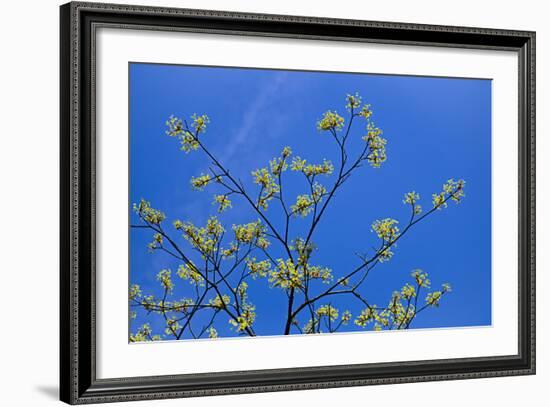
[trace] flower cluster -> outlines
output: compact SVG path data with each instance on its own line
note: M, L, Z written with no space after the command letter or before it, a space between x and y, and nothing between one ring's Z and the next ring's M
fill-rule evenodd
M399 328L404 326L410 322L415 316L415 311L414 307L408 302L405 306L402 301L404 299L399 292L394 292L391 298L387 308L381 313L381 316L388 318L388 323L393 325Z
M195 134L199 135L198 134L206 132L206 128L208 123L210 123L210 119L209 118L206 114L198 115L195 113L191 116L192 122L192 126L195 131Z
M280 158L274 158L269 162L270 166L270 170L273 175L277 176L288 169L288 165L284 159Z
M174 311L180 312L187 313L192 306L194 305L194 301L193 300L188 298L185 298L179 301L168 302L164 302L164 306L167 308L171 308Z
M465 196L464 190L465 182L464 180L460 180L456 181L453 179L449 179L443 186L442 191L436 194L432 194L432 199L433 207L437 209L447 208L447 201L450 199L454 201L455 203L459 203Z
M306 164L306 160L299 157L300 156L296 156L292 159L291 166L291 170L294 171L299 171L299 172L303 171L304 168Z
M157 311L158 311L158 306L163 304L159 301L157 305L157 301L153 295L148 295L140 298L140 303L146 311L150 312Z
M315 312L318 317L322 317L324 316L328 318L332 321L334 321L338 318L339 314L339 310L334 307L330 305L323 305L318 308Z
M350 320L351 320L352 316L351 312L347 310L343 312L341 317L341 321L343 325L347 325Z
M333 280L332 269L325 267L315 266L309 265L304 266L305 271L305 275L310 279L318 279L325 283L329 283Z
M386 242L391 242L396 239L399 235L399 229L397 225L399 223L397 220L390 218L386 218L381 220L375 220L372 225L372 230L376 233L379 238Z
M415 269L411 274L411 275L414 279L418 287L420 287L429 288L431 283L428 277L427 273L425 273L421 270L419 269Z
M268 206L268 202L275 197L280 190L279 186L273 177L272 173L265 168L261 168L252 172L254 179L254 183L255 183L261 186L261 193L258 199L258 207L267 210Z
M298 196L295 204L291 205L291 210L293 215L297 216L299 215L303 217L307 216L313 209L314 203L313 199L307 194L303 194Z
M198 286L204 286L204 279L203 277L194 264L190 263L186 263L179 266L177 272L178 276L184 280L188 280L192 284Z
M346 99L346 109L354 115L360 116L368 120L372 114L370 107L368 104L361 106L362 102L361 96L356 92L355 95L347 94ZM353 113L360 108L361 108L358 113Z
M322 199L327 193L327 191L325 187L321 184L317 182L315 182L312 186L312 193L311 195L314 202L319 203L320 203Z
M157 275L157 280L159 280L164 289L168 291L172 291L174 285L171 278L171 271L167 269L162 269Z
M218 338L218 334L217 330L214 327L210 327L208 330L208 336L211 340L212 339Z
M130 342L139 342L154 341L158 341L162 338L158 335L152 335L152 330L149 324L145 323L139 328L137 332L133 334L131 333L129 338Z
M355 95L347 94L346 97L346 109L351 112L352 111L360 107L362 102L361 96L356 92Z
M298 254L297 265L303 267L307 265L310 257L315 248L314 244L310 242L306 243L304 239L300 238L296 238L293 242L293 245L289 248L294 251Z
M307 177L314 177L318 175L331 175L334 170L334 166L330 160L323 160L323 163L317 164L308 164L306 160L297 156L292 159L291 165L291 171L301 172Z
M370 306L363 310L354 321L357 326L366 327L370 322L374 322L373 330L380 330L384 328L395 329L406 329L417 315L424 307L419 310L415 307L419 291L421 287L426 288L430 288L430 282L426 274L420 270L414 270L411 275L416 283L416 287L408 283L403 286L400 291L394 291L386 308L380 309L375 305ZM450 285L446 283L442 285L441 290L428 293L426 297L426 306L438 306L443 295L451 291Z
M376 127L373 122L369 121L367 127L367 134L361 138L368 144L368 152L365 158L371 165L374 168L379 168L383 162L387 160L386 149L387 140L382 137L381 138L382 130Z
M175 137L179 139L181 145L181 149L186 153L198 149L200 145L197 138L192 132L187 129L184 129L182 120L174 116L170 116L170 117L166 122L167 127L166 134L171 137Z
M168 317L166 320L166 325L165 334L168 335L176 335L177 333L181 328L181 326L176 318L172 317Z
M252 326L255 320L256 315L255 310L255 306L247 301L247 293L248 285L246 282L242 281L237 287L234 291L236 291L239 297L241 305L236 307L239 314L236 318L230 318L229 322L233 327L237 329L237 332L241 332Z
M223 195L215 195L214 198L214 204L218 204L218 212L220 213L227 209L232 207L232 204L230 200L226 194L221 194Z
M340 131L344 124L344 119L336 112L330 111L326 111L323 116L317 123L317 127L319 131L330 131L328 130L336 131Z
M260 220L246 224L238 225L233 225L233 229L235 236L236 241L240 243L249 244L255 245L260 248L265 249L270 245L269 241L265 237L265 227L262 225Z
M394 253L391 249L390 247L387 247L385 248L379 252L378 256L378 260L383 263L389 261L393 257ZM395 247L396 245L394 244L393 246Z
M320 175L331 175L334 170L334 166L330 160L323 160L323 163L319 164L308 164L303 167L302 172L308 177Z
M184 132L182 120L172 115L171 115L167 121L165 123L168 128L166 131L167 136L176 137L183 133Z
M190 182L192 186L195 190L201 191L214 179L208 174L201 174L200 176L191 178Z
M231 258L235 256L235 254L239 249L239 245L233 242L232 242L229 247L229 248L221 250L222 256L227 259L227 258Z
M376 305L373 305L373 306L363 309L357 317L354 322L357 325L361 327L366 327L368 323L379 318L378 313L376 309Z
M162 247L163 241L164 240L163 236L159 233L155 233L153 236L153 240L148 245L149 251L152 252L157 249Z
M231 318L228 322L232 325L237 329L237 332L241 332L246 330L247 328L251 327L255 319L256 315L254 306L249 304L245 304L241 313L236 319Z
M142 293L140 286L136 284L132 284L129 289L129 296L130 300L139 299L137 298L141 297Z
M430 306L433 306L438 307L440 303L440 301L444 294L445 294L451 291L451 287L448 283L444 283L441 290L439 291L435 291L427 294L426 299L426 304Z
M249 258L246 263L249 270L253 278L260 277L266 277L271 267L271 264L269 260L256 261L256 258Z
M372 110L370 109L370 105L363 105L358 115L366 119L368 119L370 118L372 114Z
M303 271L295 265L293 261L289 259L285 261L282 259L277 259L277 267L269 272L269 281L273 287L279 287L283 289L292 288L300 288L302 285L303 275Z
M199 251L203 257L207 257L213 254L217 249L217 244L225 230L219 221L214 215L207 220L205 227L198 227L190 222L183 223L182 229L184 238L189 241L191 245Z
M158 210L151 207L150 203L142 198L139 203L133 205L133 210L138 214L140 218L149 223L158 225L166 218L165 214Z
M426 297L426 303L429 305L438 307L440 299L441 299L442 293L441 291L433 291L435 292L428 293Z
M285 146L283 149L280 157L270 160L270 169L272 174L276 176L280 175L283 172L287 170L288 166L287 159L292 153L291 147Z
M406 193L403 200L403 204L410 205L415 216L422 212L422 207L418 204L417 203L420 199L420 195L414 191L411 191Z
M412 298L416 296L416 289L412 285L407 283L406 285L402 287L401 291L401 295L407 300Z
M209 300L209 305L216 309L222 309L226 308L226 306L230 304L230 297L227 295L222 295L221 297L218 295L212 299Z

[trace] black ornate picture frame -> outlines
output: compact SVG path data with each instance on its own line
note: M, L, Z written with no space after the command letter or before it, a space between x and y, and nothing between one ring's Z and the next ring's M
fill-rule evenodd
M61 262L60 287L61 353L60 366L61 400L71 404L78 404L306 389L519 375L535 374L535 32L520 31L289 16L236 13L230 12L71 2L60 8L61 36L60 42L61 158L60 174L61 192L60 258ZM518 352L514 355L313 367L217 372L177 375L100 379L96 378L96 262L95 258L96 220L95 193L96 189L95 110L95 55L94 38L96 27L107 26L136 30L157 30L325 40L335 41L513 51L517 53L519 62L518 123L519 168L518 283Z

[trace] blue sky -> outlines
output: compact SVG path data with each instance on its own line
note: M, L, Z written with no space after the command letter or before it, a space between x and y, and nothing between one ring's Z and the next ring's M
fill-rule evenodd
M368 251L378 240L369 227L375 219L393 217L406 224L409 213L402 201L404 193L413 190L420 194L423 207L430 208L432 193L438 192L448 178L466 179L466 198L458 205L453 204L422 222L401 240L391 261L377 266L369 276L361 293L372 303L385 307L393 291L410 281L411 270L420 268L429 274L434 289L448 281L454 291L444 298L440 307L419 314L411 327L424 328L490 325L491 321L491 80L204 67L131 63L130 68L130 206L142 197L167 214L170 223L177 218L203 224L209 216L218 214L211 198L214 190L199 192L191 190L190 178L208 170L208 162L201 152L186 154L179 150L177 141L165 135L165 121L171 114L182 117L205 113L212 119L203 141L222 163L252 191L251 170L263 167L288 144L294 153L313 162L326 158L338 163L338 157L334 142L328 134L317 132L316 122L326 110L335 110L345 117L345 95L358 92L373 109L373 121L382 129L387 140L387 161L378 170L365 165L356 172L337 194L317 230L314 241L318 248L314 263L332 268L337 276L358 266L354 253ZM133 228L130 232L130 282L140 284L144 292L160 295L162 291L156 279L159 270L170 267L175 273L178 263L163 253L148 253L146 245L151 241L151 233ZM281 334L286 297L282 291L269 288L267 281L258 280L250 284L249 296L256 307L256 333L266 335ZM234 200L232 210L219 215L228 230L233 223L253 222L258 217L241 202ZM162 319L140 312L129 328L133 331L144 322L149 322L156 333L164 329ZM356 151L363 145L364 125L356 124L352 130L350 150ZM301 178L289 176L287 197L306 192ZM358 303L343 299L332 302L341 311L348 308L355 317L360 308ZM236 336L223 316L215 325L221 336ZM191 295L189 283L176 279L175 297ZM297 218L293 231L298 235L308 222ZM267 212L277 226L281 212L274 208ZM183 247L188 248L184 239L173 233ZM129 222L136 223L138 218L131 212ZM361 330L351 323L346 330Z

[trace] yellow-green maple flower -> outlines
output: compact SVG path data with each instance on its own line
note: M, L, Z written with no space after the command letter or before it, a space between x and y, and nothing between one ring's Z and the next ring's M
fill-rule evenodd
M247 266L250 271L253 278L260 277L266 277L271 267L271 262L268 260L256 261L256 258L251 258L247 260Z
M322 305L315 311L318 317L326 316L326 317L330 318L331 321L335 321L338 318L339 314L339 310L334 307L330 305Z
M157 275L157 280L159 280L161 284L166 290L170 291L173 289L174 285L171 278L171 271L168 269L162 269Z
M402 287L401 291L401 295L406 299L410 299L416 296L416 289L411 285L407 283L406 285Z
M281 157L270 160L270 169L272 174L276 176L280 174L288 168L288 165L286 159L290 156L292 152L289 146L285 147L284 147L281 153Z
M279 287L284 289L291 288L299 288L302 286L303 276L303 271L295 265L291 259L287 259L285 262L283 259L277 259L277 267L269 271L269 281L273 287Z
M215 195L214 198L214 204L218 204L218 212L222 212L227 209L232 207L232 205L230 199L226 196L228 195Z
M375 220L372 225L372 229L377 235L381 239L385 241L390 242L397 238L399 234L398 221L394 219L390 218L386 218L379 220Z
M351 312L348 310L347 310L342 313L341 320L343 325L347 325L350 320L351 320L352 316Z
M333 130L338 131L343 127L344 123L344 119L336 112L328 111L324 113L322 118L317 122L317 126L318 130L323 131Z
M174 335L181 327L179 323L179 321L172 317L173 318L168 318L166 321L166 327L165 331L166 335Z
M242 313L235 319L230 319L229 322L232 325L237 328L237 331L240 332L245 330L253 324L256 315L254 311L255 307L249 304L244 304Z
M355 320L354 323L359 326L361 327L365 327L368 323L378 318L378 314L376 310L376 305L372 305L371 307L368 307L362 310Z
M165 124L168 128L166 131L167 136L176 137L180 135L184 132L183 127L183 121L177 117L171 115Z
M411 274L411 275L415 280L416 284L420 287L429 288L431 283L429 279L428 278L428 274L419 269L415 269Z
M356 92L355 95L347 94L346 97L346 103L347 101L346 108L349 112L350 111L354 110L360 107L362 102L361 96Z
M166 218L165 214L160 211L156 209L152 208L150 202L143 199L142 198L138 204L133 204L133 209L141 218L147 222L154 224L159 224Z
M232 258L238 250L238 245L233 242L232 242L229 247L229 248L221 250L222 256L227 259L228 258Z
M137 284L133 284L130 286L129 293L129 298L131 299L135 299L141 297L142 293L140 286Z
M331 175L334 169L334 167L331 161L325 159L322 164L307 164L302 168L302 172L308 177L320 175Z
M434 208L441 209L447 207L447 202L448 198L449 198L456 203L459 203L465 196L464 190L465 182L464 180L460 180L456 181L453 179L449 179L443 186L442 191L436 194L432 194L432 200Z
M305 243L305 240L301 238L297 238L292 242L292 246L289 248L294 251L298 254L297 265L303 267L307 265L310 257L313 251L317 247L311 242Z
M265 227L262 225L260 220L246 224L240 225L233 225L233 230L235 234L235 240L238 242L248 244L254 244L259 247L264 249L269 246L269 242L265 237Z
M369 162L373 168L379 168L383 162L387 160L386 149L387 140L382 137L381 138L382 130L375 126L373 122L369 121L367 125L367 135L362 138L368 145L369 151L366 158Z
M151 329L150 324L146 323L139 328L135 334L130 333L130 339L129 337L130 342L144 342L151 341L150 337L153 340L160 340L160 337L156 336L151 337L152 330Z
M191 284L199 286L204 286L204 279L201 274L197 270L195 265L191 263L187 263L179 266L177 272L179 277L184 280L188 280Z
M410 191L412 192L407 192L404 197L403 203L412 205L416 204L416 202L420 200L420 198L419 194L414 191Z
M181 150L187 153L194 150L198 149L200 145L197 138L188 130L183 128L183 121L180 119L172 115L166 122L167 128L166 133L168 136L178 138L180 142L181 146ZM193 124L196 131L197 129L197 123L194 118ZM203 122L209 118L205 117L199 120ZM197 132L197 134L202 131L202 129Z
M193 129L195 130L197 134L202 133L206 131L207 124L211 122L209 118L206 114L198 115L196 113L191 116Z
M222 309L226 307L226 306L230 304L230 297L227 295L223 295L221 296L217 295L214 298L209 300L209 305L210 305L214 308L218 309Z
M307 276L311 279L319 279L324 283L328 283L332 282L333 278L332 271L331 269L326 267L314 266L308 264L304 266Z
M428 293L426 297L426 302L428 305L435 306L439 306L439 302L442 296L442 292L440 291L433 291L435 292Z
M208 336L211 340L212 339L218 338L218 334L217 330L214 327L210 327L208 330Z
M275 197L275 196L280 190L280 188L270 172L266 168L262 168L252 172L254 179L254 183L259 184L262 188L262 193L258 200L258 207L259 207L265 210L268 208L268 202Z
M305 194L303 195L299 195L296 200L295 204L291 205L291 209L292 213L296 216L301 215L299 216L305 217L313 210L314 202L309 195Z
M365 105L363 105L358 115L366 119L369 119L372 115L372 111L369 104Z
M191 178L190 182L192 186L195 190L201 191L214 179L208 174L201 174L200 176Z
M306 160L299 157L300 156L294 156L291 163L291 170L294 171L303 171L304 168L306 164Z

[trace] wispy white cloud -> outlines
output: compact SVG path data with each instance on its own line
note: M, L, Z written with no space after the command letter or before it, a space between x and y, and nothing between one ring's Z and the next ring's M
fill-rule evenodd
M242 106L243 115L240 124L236 130L227 138L228 142L223 145L224 149L218 148L216 152L217 159L226 167L230 168L236 159L240 158L243 151L257 150L253 147L263 141L265 142L266 130L263 126L269 119L265 113L274 97L281 91L288 76L287 72L279 72L274 76L272 81L258 92L255 98L251 99L248 105ZM178 212L182 216L186 218L192 215L196 219L204 219L210 215L215 211L214 205L210 205L202 199L190 199L178 208ZM243 208L239 207L232 209L232 213L241 212L246 212L247 208ZM208 173L208 167L204 167L202 171L196 173ZM252 158L260 158L256 156L250 157L245 161L250 162ZM263 137L258 137L260 132Z
M240 127L230 139L231 140L224 152L220 157L221 163L227 163L232 160L241 149L244 146L251 141L254 134L253 130L258 125L260 121L265 120L265 116L261 114L268 104L271 99L280 91L288 75L286 72L281 72L276 75L271 83L263 88L244 110L245 112Z

